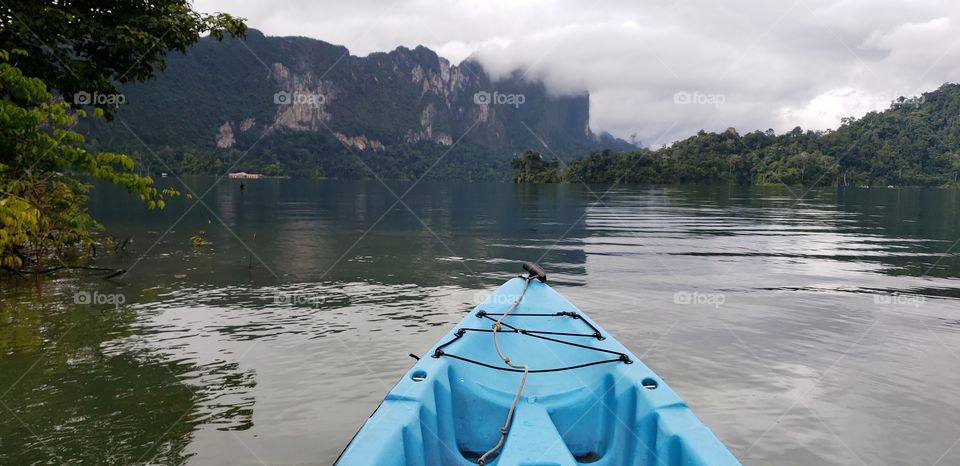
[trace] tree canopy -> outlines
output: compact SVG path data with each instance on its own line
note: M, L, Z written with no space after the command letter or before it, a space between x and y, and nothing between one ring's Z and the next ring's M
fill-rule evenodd
M560 160L555 157L549 161L545 160L541 153L532 150L528 150L519 154L512 160L511 165L514 171L514 182L521 183L555 183L561 181L560 170Z
M99 227L84 206L91 185L83 180L98 179L122 186L152 209L164 207L166 198L180 194L175 189L155 187L153 179L136 174L133 159L120 153L95 151L86 147L84 136L72 130L78 121L89 116L102 117L116 104L110 101L73 102L75 95L116 94L116 83L149 79L163 67L168 50L184 50L207 32L221 39L225 33L244 34L243 21L224 14L206 15L194 12L186 0L114 2L69 2L26 0L13 0L0 3L0 193L0 267L17 273L25 268L41 274L51 259L62 262L65 256L92 244L91 232ZM93 104L90 113L83 106Z
M7 0L0 3L0 50L24 50L27 54L16 61L25 75L38 78L70 102L79 93L108 95L119 94L115 86L119 83L148 80L154 77L157 71L163 69L168 51L184 52L205 33L221 40L225 34L243 35L247 29L242 20L224 13L206 14L194 12L188 0L133 0L121 2L105 0L80 1L36 0ZM98 105L109 112L110 105Z
M869 113L860 119L846 118L837 130L805 131L798 127L779 135L770 130L753 132L741 135L733 127L719 133L701 131L693 136L657 150L643 149L623 153L607 151L596 152L570 162L561 175L564 180L591 183L698 183L727 182L743 184L831 185L842 186L921 186L956 185L960 179L960 84L946 84L939 89L914 98L899 98L886 111ZM516 181L534 181L541 175L530 172L530 163L515 161L514 172ZM556 176L552 167L537 167L548 178Z

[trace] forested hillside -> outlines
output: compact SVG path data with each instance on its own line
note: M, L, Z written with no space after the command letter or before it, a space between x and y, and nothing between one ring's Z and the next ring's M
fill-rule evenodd
M731 182L749 184L781 184L864 186L946 185L956 184L960 178L960 84L945 84L941 88L914 98L901 98L884 111L869 113L859 119L847 118L837 130L821 131L805 131L798 127L779 135L771 131L755 131L741 135L732 127L721 133L704 132L657 150L643 149L631 152L598 151L560 167L544 163L536 165L514 162L515 178L546 180L559 179L592 183L682 183ZM531 173L531 167L540 170L557 170L557 175Z

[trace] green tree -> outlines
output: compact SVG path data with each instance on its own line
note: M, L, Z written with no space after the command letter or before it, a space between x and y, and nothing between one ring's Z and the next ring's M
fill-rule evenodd
M918 97L896 99L886 111L870 113L859 119L844 118L839 129L826 131L805 131L798 127L778 136L773 130L751 132L741 136L732 127L721 133L701 132L655 151L643 149L627 153L597 152L569 162L562 176L564 180L591 183L702 183L733 182L745 184L779 184L863 186L906 186L957 185L960 180L960 84L945 84L938 89ZM514 162L515 180L529 181L528 163Z
M164 196L177 194L174 190L158 191L150 178L136 176L132 159L121 154L106 152L92 153L83 148L84 136L70 130L86 113L82 110L72 110L69 104L56 100L40 79L24 76L21 70L11 63L11 53L0 50L0 122L0 190L4 194L0 201L0 263L5 269L16 270L28 265L35 271L41 271L49 254L63 255L69 248L90 244L90 229L97 226L84 207L89 185L80 181L78 175L101 179L122 186L148 204L148 208L164 208ZM23 51L15 51L12 56L22 56Z
M511 163L514 173L514 181L518 183L556 183L561 181L560 172L560 160L555 157L551 161L546 161L538 151L528 150L516 156Z
M243 35L246 29L242 20L223 13L204 14L193 11L189 0L130 0L121 2L106 0L76 1L46 0L6 0L0 3L0 50L22 49L29 55L16 63L25 75L39 78L71 103L77 93L109 95L118 94L116 84L145 81L154 77L156 72L164 68L167 53L172 50L184 52L206 32L220 40L226 34ZM105 103L99 106L109 111L110 106Z
M184 51L206 32L219 39L226 33L241 35L246 31L242 21L225 14L204 15L193 11L187 0L66 2L47 0L14 0L0 3L0 193L0 267L17 272L27 269L37 273L43 272L51 259L59 259L92 244L91 231L100 227L83 206L91 186L82 180L94 178L122 186L152 209L165 207L165 198L180 194L172 189L158 189L151 178L137 175L131 157L111 152L96 152L85 147L84 137L71 129L88 114L76 101L70 105L76 93L117 95L116 84L150 79L163 67L168 50ZM94 116L102 118L117 101L92 99Z

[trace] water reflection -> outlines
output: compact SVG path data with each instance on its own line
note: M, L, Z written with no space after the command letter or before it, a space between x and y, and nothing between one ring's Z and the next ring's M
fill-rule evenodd
M212 364L201 367L189 360L172 360L154 349L117 345L120 341L133 336L138 314L131 306L101 306L65 304L72 293L59 293L62 283L50 284L41 295L31 289L6 290L0 315L0 385L4 390L0 396L4 413L0 418L0 464L62 463L129 464L141 462L180 464L187 460L186 448L197 425L214 424L233 429L244 429L250 426L252 399L218 402L226 391L241 393L255 385L250 375L231 364Z
M91 208L114 236L134 238L126 254L101 257L101 263L131 269L125 277L109 282L68 274L38 290L4 281L0 301L0 388L17 383L1 398L24 422L0 416L0 463L83 461L102 463L152 462L170 464L330 463L412 360L406 355L422 353L491 288L517 272L519 261L541 258L553 284L651 365L746 464L934 463L960 433L960 396L955 392L960 336L956 312L960 254L946 253L960 233L956 190L811 190L799 201L789 189L724 186L632 187L530 186L422 182L396 203L412 184L338 181L249 180L243 192L228 180L212 189L205 205L176 202L164 212L147 212L109 188L97 187ZM71 296L77 290L124 294L124 307L75 306ZM681 293L723 294L723 305L681 304L674 296ZM194 249L188 237L204 229L211 245ZM196 193L206 192L212 179L185 180ZM944 457L943 464L960 463L960 450Z
M418 284L430 286L453 283L478 289L498 282L505 273L514 273L514 263L548 252L558 239L564 238L550 257L560 270L582 275L585 256L579 242L584 236L583 203L589 194L574 187L460 184L422 182L398 204L392 194L377 182L257 180L241 191L228 181L216 186L204 201L215 213L198 203L175 201L163 212L146 212L111 188L97 189L91 198L92 210L116 237L133 237L136 246L124 258L111 258L113 265L134 269L123 281L129 283L175 282L174 274L187 273L189 280L224 285L297 281L374 281L382 283L407 283L414 276ZM193 251L188 237L203 229L212 246ZM186 179L187 184L197 194L208 190L210 179ZM409 188L409 184L397 183L389 188L400 196ZM148 251L148 262L139 261L140 255Z
M960 334L941 323L956 313L958 254L948 249L960 234L955 215L955 192L931 190L914 195L943 211L934 219L915 212L924 204L917 200L910 208L863 213L843 199L869 197L859 193L816 191L800 204L790 196L759 189L749 194L728 194L721 188L686 189L656 188L642 191L623 190L602 206L588 208L587 270L590 292L567 292L579 303L605 303L608 307L594 317L638 352L679 391L706 422L748 464L931 464L939 460L956 462L960 454L948 450L960 431L955 413L960 407L960 396L946 387L960 382L955 371ZM726 303L716 307L678 304L673 295L678 292L722 293ZM936 221L937 226L895 228L913 217L922 223ZM876 204L895 202L884 191ZM924 273L938 260L938 272Z

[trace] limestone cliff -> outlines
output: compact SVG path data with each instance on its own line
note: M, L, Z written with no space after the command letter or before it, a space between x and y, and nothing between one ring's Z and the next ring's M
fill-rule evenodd
M407 145L431 144L450 147L459 141L484 149L490 157L509 158L516 152L531 148L543 150L541 139L556 153L578 155L606 144L590 132L588 94L558 96L548 93L541 83L526 81L517 76L494 82L476 61L468 60L456 66L425 47L399 48L387 53L374 53L364 57L353 56L343 47L304 37L267 37L252 29L246 39L202 40L184 54L171 54L166 68L155 81L123 87L128 103L118 112L148 145L155 146L245 150L265 138L283 138L298 133L325 135L354 151L388 152ZM131 136L110 126L96 128L95 139L122 145Z

